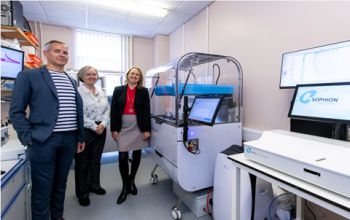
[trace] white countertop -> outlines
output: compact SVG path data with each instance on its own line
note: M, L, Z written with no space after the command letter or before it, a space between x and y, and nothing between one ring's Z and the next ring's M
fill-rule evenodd
M349 219L350 219L350 212L348 211L350 207L350 199L342 195L333 192L326 189L305 181L289 175L274 169L255 162L246 158L243 152L242 154L237 154L228 156L234 163L239 168L244 170L284 189L303 198L315 203ZM344 207L346 208L339 208Z
M19 159L17 159L15 160L1 161L1 171L5 171L6 172L1 174L1 180L8 172L9 171L21 160Z
M1 171L5 171L5 173L1 174L1 180L19 161L21 156L22 159L24 157L21 155L25 155L26 146L25 148L16 137L13 139L9 139L7 143L5 145L1 146L0 152L1 158Z
M14 160L19 158L19 155L24 155L25 153L26 147L22 145L18 139L9 139L9 140L5 145L1 146L1 151L0 149L1 155L1 161Z

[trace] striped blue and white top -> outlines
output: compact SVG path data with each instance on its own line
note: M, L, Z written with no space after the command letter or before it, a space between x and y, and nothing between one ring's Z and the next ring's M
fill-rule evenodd
M76 92L70 80L66 74L60 72L50 71L58 96L59 100L59 104L58 117L53 132L57 132L77 130L78 129L77 122L77 112L76 97Z

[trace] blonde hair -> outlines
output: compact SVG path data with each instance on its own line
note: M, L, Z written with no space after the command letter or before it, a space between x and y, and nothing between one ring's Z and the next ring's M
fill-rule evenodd
M79 70L77 74L78 80L81 80L79 81L84 82L83 79L85 76L87 71L91 69L95 70L97 74L97 78L99 78L99 74L96 68L95 68L91 66L85 66L83 67Z
M144 79L142 71L139 67L134 67L136 66L132 67L127 71L126 76L125 83L128 83L128 76L133 69L134 69L138 70L140 74L140 78L137 84L138 89L139 88L142 88L143 87L143 83Z

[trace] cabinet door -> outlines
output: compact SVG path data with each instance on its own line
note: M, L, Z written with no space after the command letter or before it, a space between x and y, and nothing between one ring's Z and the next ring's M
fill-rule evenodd
M13 174L10 175L14 175L7 181L9 182L5 183L7 185L2 186L1 191L1 208L2 212L7 207L9 203L11 203L14 198L13 198L17 192L19 192L20 189L26 181L25 179L26 177L24 166L23 165Z
M26 198L26 192L25 188L27 187L23 187L15 201L14 200L11 206L7 211L3 217L2 215L2 220L26 220L27 218Z

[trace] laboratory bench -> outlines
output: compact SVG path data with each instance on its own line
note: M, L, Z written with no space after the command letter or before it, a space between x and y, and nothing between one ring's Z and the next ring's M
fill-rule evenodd
M240 186L241 171L245 171L286 190L296 195L297 196L296 219L299 220L303 219L303 215L301 207L303 198L310 201L335 213L348 219L350 219L350 198L338 194L313 184L279 171L255 162L246 158L244 153L228 156L228 159L232 161L236 171L234 176L235 186L233 195L237 195L237 192L240 192ZM235 214L234 219L239 219L240 213L240 197L236 196L233 200L235 201L232 209Z
M16 139L10 139L6 144L1 147L1 219L6 220L11 220L15 219L22 220L29 219L30 213L30 178L29 176L30 172L29 164L25 156L25 147L21 146L19 141Z

